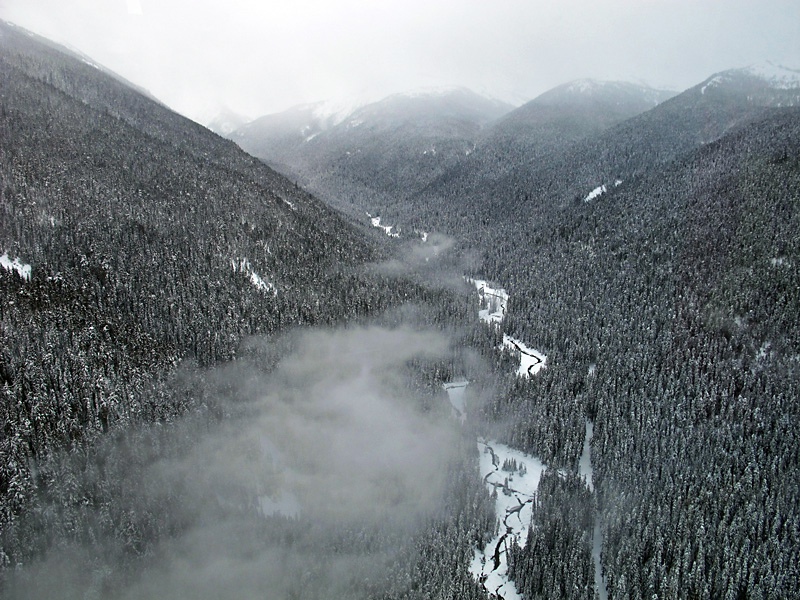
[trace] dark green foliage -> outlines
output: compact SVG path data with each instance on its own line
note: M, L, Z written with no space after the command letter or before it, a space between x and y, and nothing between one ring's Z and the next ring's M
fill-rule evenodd
M545 146L515 145L502 152L480 151L463 167L445 171L424 190L401 195L410 226L447 232L480 256L474 271L506 288L512 297L502 329L467 324L477 308L451 292L361 268L385 257L361 231L235 147L136 93L127 86L2 24L0 50L0 249L34 266L30 281L0 270L0 563L9 568L45 555L49 546L90 545L102 537L110 546L92 549L132 568L154 558L158 542L191 528L191 515L175 509L187 496L182 488L131 488L156 460L186 451L192 442L174 432L197 433L226 419L223 384L205 380L206 366L257 354L269 371L292 339L274 337L268 349L245 343L249 336L284 331L291 325L327 324L379 313L390 326L408 317L400 303L417 302L417 324L444 329L458 327L465 350L446 359L410 362L408 386L438 411L442 381L464 376L481 402L471 424L539 456L553 468L542 479L527 548L511 553L513 574L526 597L592 597L591 534L594 505L605 533L602 561L610 598L791 598L800 587L800 444L797 437L800 324L800 108L773 108L787 96L744 77L707 89L694 88L648 112L609 128L611 121L566 124ZM350 580L346 594L393 598L478 598L483 594L466 572L473 544L483 544L493 525L487 493L475 476L475 456L465 438L462 463L453 465L448 483L449 510L436 515L417 538L401 541L381 533L322 527L300 534L296 523L253 521L259 543L319 548L320 561L291 592L302 597L323 597L322 584L337 548L355 543L387 560L380 580ZM548 355L547 367L531 380L517 379L512 356L497 350L504 331ZM382 195L347 182L331 193L350 193L353 204L386 199L414 173L399 168L383 181ZM587 418L593 419L594 498L574 476ZM277 295L251 284L251 270L275 286ZM602 183L608 191L588 203L582 198ZM383 168L375 156L364 156L360 168ZM492 367L488 375L475 365L479 358Z
M486 413L509 424L509 441L571 468L579 457L583 415L594 419L593 464L601 514L607 533L603 558L610 598L755 596L790 596L798 586L800 446L791 426L800 416L797 398L800 311L800 168L800 113L797 109L769 110L749 125L625 183L592 202L544 208L522 228L506 222L503 239L487 251L487 272L499 281L508 281L512 299L505 328L548 354L548 367L532 382L518 382ZM523 251L534 260L516 260Z
M320 202L233 145L134 91L129 86L11 26L0 23L0 250L33 265L31 280L23 281L15 272L0 269L0 395L0 566L24 563L46 547L50 538L84 543L93 536L88 519L116 497L119 473L109 469L101 490L74 491L68 481L83 482L102 434L116 435L199 411L220 418L213 397L190 375L191 386L178 383L185 374L252 351L245 342L250 336L270 334L298 325L327 324L380 313L404 301L431 302L452 316L466 310L448 311L453 294L427 291L419 284L366 272L363 265L384 256L363 233ZM134 555L146 554L148 545L173 528L154 525L146 514L136 517L141 536L128 548ZM99 537L125 529L126 511L112 506ZM42 525L38 512L53 503L66 512ZM274 287L265 291L252 284L254 272Z
M293 177L332 205L363 220L365 211L374 211L380 206L386 224L397 223L397 218L408 208L404 200L457 164L473 151L487 124L511 109L510 105L484 98L466 89L456 88L440 93L398 94L360 108L341 122L317 116L313 105L297 107L278 114L263 116L233 132L230 137L249 152Z
M533 509L531 528L524 548L513 547L509 557L509 573L516 583L518 591L527 599L557 599L580 598L592 600L594 596L591 550L594 509L591 495L582 480L572 474L561 475L551 468L542 475Z

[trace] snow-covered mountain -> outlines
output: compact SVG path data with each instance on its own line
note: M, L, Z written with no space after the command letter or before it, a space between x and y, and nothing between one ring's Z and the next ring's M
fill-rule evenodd
M771 87L779 89L795 89L800 88L800 70L773 63L772 61L764 61L746 67L742 70L767 82Z
M207 128L224 137L227 136L250 121L250 118L234 111L226 106L222 106L216 111L201 121Z
M800 104L800 70L783 66L769 61L764 61L749 66L727 70L713 75L695 88L701 95L712 94L745 94L750 102L760 105L775 106L795 106Z
M262 117L236 130L229 137L243 148L314 190L338 207L359 212L380 209L385 195L396 197L398 189L411 193L420 189L472 151L486 126L512 109L508 104L481 96L461 86L418 90L395 94L376 102L331 102L301 105L280 113Z
M583 79L563 84L544 93L500 119L487 134L485 146L503 154L524 152L535 154L602 130L646 111L675 95L675 93L626 82Z
M579 79L556 87L549 91L542 94L532 101L531 104L538 105L556 104L565 105L580 105L598 102L609 104L615 104L621 107L627 106L640 111L644 107L653 107L676 94L672 91L656 89L648 86L622 81L607 81L592 79Z

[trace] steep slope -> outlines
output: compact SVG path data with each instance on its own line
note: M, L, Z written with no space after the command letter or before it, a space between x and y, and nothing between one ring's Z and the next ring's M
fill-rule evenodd
M570 140L558 148L549 147L541 155L534 152L511 157L499 157L497 174L479 178L465 165L446 173L412 200L416 220L427 220L426 227L451 231L467 229L479 240L493 234L481 226L489 220L506 218L521 222L555 206L564 208L573 202L589 197L593 191L612 188L617 181L626 182L720 137L726 132L756 119L771 107L792 105L800 88L778 86L749 69L736 69L716 75L647 111L597 134Z
M204 121L200 121L205 123L208 128L223 137L227 136L250 121L249 118L241 114L237 113L226 107L222 106L212 115Z
M589 202L577 202L562 210L542 209L519 227L506 226L504 239L487 252L487 268L497 264L496 278L507 284L511 299L506 327L509 333L534 342L554 365L489 408L502 422L513 422L510 441L548 460L575 465L587 418L594 422L592 457L605 537L603 560L608 591L615 597L790 597L798 586L800 446L789 430L800 414L796 390L800 335L800 167L800 108L775 108L699 148L661 164ZM574 543L548 553L534 546L520 553L522 589L543 594L541 573L563 569L579 546ZM542 528L557 528L559 516Z
M276 332L292 324L328 322L363 312L386 299L365 291L377 287L356 273L355 267L378 256L367 235L338 216L331 209L229 142L158 104L96 68L15 27L0 22L0 253L4 258L0 274L0 323L3 339L0 364L0 564L12 564L36 549L31 532L16 528L42 482L36 479L35 466L59 448L84 448L102 432L122 430L132 423L168 421L192 405L213 405L213 398L169 392L161 383L181 365L209 365L235 356L245 335Z
M606 82L590 80L579 80L556 87L509 113L487 128L474 151L457 165L443 174L417 196L408 200L414 208L410 214L425 214L429 202L438 207L437 196L456 199L460 203L494 194L496 187L502 189L508 180L516 180L518 171L531 171L551 155L557 155L572 144L595 135L609 128L650 109L671 97L673 93L622 82Z
M336 206L363 214L363 210L379 210L388 202L404 197L421 188L472 151L483 127L509 110L510 106L484 98L464 88L446 88L438 90L393 95L379 102L368 104L355 110L326 110L327 106L309 105L259 119L236 131L231 137L246 150L297 178L311 189Z
M355 112L373 102L364 98L351 97L338 100L324 101L294 106L282 112L265 115L241 125L228 136L249 152L271 164L285 165L296 164L296 171L300 172L300 166L305 164L303 156L314 156L315 151L320 152L318 145L310 149L307 144L322 133L340 125Z
M542 153L574 140L602 130L646 111L675 95L674 93L623 82L612 82L589 80L578 80L554 88L508 114L492 126L483 145L493 147L499 152L508 151L509 155L527 153Z

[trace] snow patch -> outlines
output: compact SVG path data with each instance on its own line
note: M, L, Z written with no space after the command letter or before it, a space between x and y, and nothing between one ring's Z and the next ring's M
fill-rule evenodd
M565 90L569 92L575 92L583 94L594 91L603 87L603 83L590 79L582 79L571 82Z
M800 88L800 70L790 68L768 61L764 61L750 66L743 70L750 74L760 78L767 82L773 88L786 90L791 89Z
M453 409L453 413L463 425L466 420L466 404L465 391L469 382L465 380L442 384L447 394L450 402Z
M96 69L100 70L100 67L96 64L84 58L80 59L86 64Z
M700 91L701 95L705 94L707 89L715 87L719 85L726 80L726 76L722 75L716 75L707 81L702 87Z
M593 424L591 420L586 420L585 425L585 436L582 451L579 462L579 475L585 479L587 487L591 493L594 491L593 482L593 469L591 461L591 441L593 437Z
M239 259L231 259L231 264L234 272L246 274L250 281L258 290L266 293L270 292L277 297L278 291L275 285L264 279L254 271L253 271L249 261L246 257Z
M547 357L540 352L527 346L522 342L509 336L504 333L503 342L503 347L518 353L520 360L520 365L517 371L517 375L521 377L530 377L536 375L541 369L545 368Z
M541 477L547 467L537 458L497 442L478 439L478 446L480 453L479 466L480 474L488 488L495 494L495 512L501 523L498 534L482 549L476 549L469 570L489 594L507 600L521 600L520 595L513 581L508 578L507 550L513 544L524 548L531 524L532 507Z
M389 236L395 238L399 238L401 234L392 231L395 226L389 225L381 225L381 217L374 217L369 213L367 211L366 215L370 218L370 222L372 226L383 230Z
M19 276L26 281L30 280L32 265L21 263L18 257L11 261L6 251L0 258L0 266L8 271L16 271Z
M333 127L345 121L358 110L368 104L375 101L374 95L366 95L354 96L324 101L311 105L313 108L312 113L313 117L323 124L323 126Z
M583 200L585 202L589 202L605 193L607 190L607 185L601 185L591 191Z
M467 281L475 285L480 299L479 319L488 323L500 323L506 314L507 304L509 297L508 293L502 288L491 288L485 280L466 278Z

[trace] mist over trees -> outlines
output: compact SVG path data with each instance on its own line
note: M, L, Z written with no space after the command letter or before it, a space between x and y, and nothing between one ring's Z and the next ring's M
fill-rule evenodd
M483 548L498 526L491 496L478 475L475 436L491 436L541 458L549 466L538 487L528 540L509 551L509 570L523 598L594 598L593 535L602 529L601 563L609 598L790 598L800 587L800 445L797 438L800 337L800 116L795 89L777 89L751 72L726 72L659 104L643 89L600 85L588 101L579 88L561 88L494 123L472 146L425 172L409 167L402 151L390 156L365 147L358 168L336 170L334 193L351 207L376 206L402 226L399 240L342 215L218 136L176 115L118 79L21 30L0 22L0 252L31 266L30 276L0 267L0 588L4 597L215 597L223 595L317 598L486 598L486 593L468 571L475 548ZM477 321L477 297L462 275L485 277L509 292L507 315L499 326ZM532 377L517 377L514 354L501 350L505 333L547 354L547 366ZM466 425L452 419L442 383L468 379ZM577 474L588 419L592 422L593 491ZM362 186L370 163L382 172L367 194ZM380 147L419 148L387 135ZM301 165L321 174L325 161ZM338 156L335 144L318 156Z

